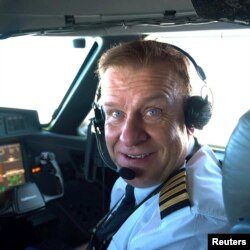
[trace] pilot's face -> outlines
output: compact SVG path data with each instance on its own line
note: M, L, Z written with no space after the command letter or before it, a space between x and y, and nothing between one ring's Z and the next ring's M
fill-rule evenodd
M135 170L136 176L134 179L127 182L137 187L148 187L158 184L164 180L175 170L181 166L184 162L187 151L189 136L184 120L183 103L183 95L181 89L182 84L178 81L178 77L165 67L159 65L152 68L133 69L132 67L111 67L106 70L101 80L102 92L102 96L101 100L106 117L105 122L105 137L108 150L112 159L118 168L125 167Z

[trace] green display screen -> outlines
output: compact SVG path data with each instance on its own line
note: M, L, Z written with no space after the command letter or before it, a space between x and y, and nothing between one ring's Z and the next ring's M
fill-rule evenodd
M21 146L18 142L14 144L0 145L0 193L2 193L11 188L21 184L25 183L25 171L23 166L23 162L21 150Z

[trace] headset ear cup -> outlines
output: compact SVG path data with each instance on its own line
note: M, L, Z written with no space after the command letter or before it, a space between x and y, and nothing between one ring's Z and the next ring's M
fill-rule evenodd
M101 107L100 107L96 104L94 104L94 112L95 116L94 119L94 123L95 129L99 129L100 132L104 134L104 127L105 119L105 115Z
M207 96L204 100L204 98L200 96L192 96L187 99L185 111L185 122L187 127L190 128L195 127L193 128L202 129L208 123L212 115L212 107L211 103L207 100Z

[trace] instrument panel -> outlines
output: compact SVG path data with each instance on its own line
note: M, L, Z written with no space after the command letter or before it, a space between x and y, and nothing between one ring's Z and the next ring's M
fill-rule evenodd
M25 172L22 155L21 149L21 145L18 143L14 143L12 144L0 145L0 193L2 193L13 187L20 185L25 183Z
M44 207L47 202L63 196L64 192L64 185L62 175L54 153L46 151L46 148L41 148L41 151L34 151L33 146L28 146L29 142L29 138L42 134L41 127L38 118L37 112L33 110L12 109L4 108L0 108L0 217L10 212L19 215Z

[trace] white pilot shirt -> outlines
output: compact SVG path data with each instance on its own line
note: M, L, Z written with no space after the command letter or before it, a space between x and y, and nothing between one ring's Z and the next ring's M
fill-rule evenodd
M161 196L159 192L139 206L120 228L113 237L108 247L109 250L126 250L152 250L161 249L180 250L184 249L193 250L207 249L207 240L208 233L227 233L229 229L229 224L225 214L222 195L222 183L221 169L213 152L209 147L205 145L200 148L187 163L183 168L186 175L186 188L189 202L189 205L184 204L180 209L177 202L170 213L167 209L160 207L159 200ZM126 183L122 178L118 178L112 190L111 199L111 208L123 196L126 185ZM156 187L148 188L135 188L134 192L137 205ZM171 199L169 204L165 203L167 208L171 203L176 203L176 199Z

